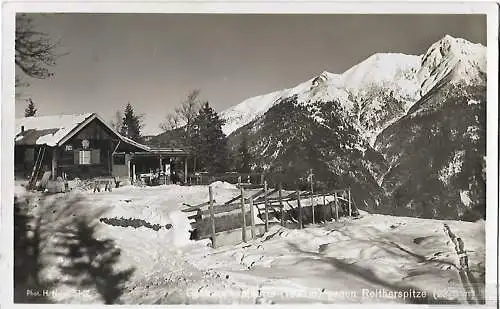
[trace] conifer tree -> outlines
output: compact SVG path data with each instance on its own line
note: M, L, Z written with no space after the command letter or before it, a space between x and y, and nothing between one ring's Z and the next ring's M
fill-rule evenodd
M191 145L199 167L211 173L223 172L227 170L229 158L227 144L227 139L222 130L222 126L224 122L209 104L208 102L205 102L193 122L192 129L192 143Z
M247 134L243 135L241 143L239 145L237 152L238 152L237 163L237 168L239 172L244 173L250 173L251 169L251 162L252 160L251 155L248 148L248 139Z
M30 97L27 101L28 101L28 105L26 109L25 110L24 116L27 117L34 117L36 114L37 110L33 101Z
M125 107L123 115L121 128L120 133L124 136L141 143L142 139L141 130L143 126L142 121L142 116L136 115L132 106L129 102Z

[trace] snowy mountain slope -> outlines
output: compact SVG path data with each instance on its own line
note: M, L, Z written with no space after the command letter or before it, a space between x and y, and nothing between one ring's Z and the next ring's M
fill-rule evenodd
M431 46L424 55L418 56L390 53L381 53L373 55L341 74L335 74L324 71L319 75L304 82L294 87L251 98L223 112L222 116L226 121L223 131L227 135L261 116L274 105L282 99L296 96L299 103L306 105L318 101L326 102L335 101L341 103L343 116L351 120L353 125L366 140L373 146L377 135L390 125L406 114L413 104L434 87L446 78L456 83L463 82L467 84L474 83L485 74L486 66L486 48L480 44L473 44L463 39L455 38L448 35Z
M457 218L472 220L485 217L485 179L482 172L486 147L486 67L485 48L480 45L447 36L433 45L423 57L422 66L417 74L423 80L421 90L424 94L410 109L407 114L391 125L378 135L374 148L382 154L390 167L379 183L392 201L395 211L423 217Z
M371 132L369 121L377 121L376 112L384 108L383 100L376 98L385 95L395 94L405 107L416 101L419 82L415 80L415 76L419 57L399 54L376 54L342 74L334 74L324 71L319 75L295 87L248 99L222 113L222 117L227 121L222 131L228 136L238 128L247 124L263 114L282 99L296 96L299 103L308 104L319 101L324 102L335 100L341 102L343 108L342 112L344 116L349 118L363 114L366 120L353 124L362 132L371 137L375 134ZM364 102L363 98L369 98L373 100L373 104L359 108ZM380 67L384 69L377 72ZM399 80L399 84L393 81ZM369 114L373 114L370 118Z
M225 118L226 123L223 128L224 133L228 135L240 127L250 122L254 119L262 115L273 106L278 99L282 96L282 91L277 91L271 93L255 97L250 98L222 113L224 120Z
M390 53L385 54L379 53L366 59L366 60L343 73L344 87L353 93L360 94L365 90L371 86L376 85L396 91L398 96L403 99L412 100L416 98L418 89L418 81L416 73L421 61L421 57L402 54Z
M473 84L480 80L486 72L486 48L480 44L474 44L463 39L453 37L446 35L443 39L433 44L422 58L422 63L417 75L422 82L420 91L422 96L425 94L443 79L447 75L451 73L454 76L450 79L452 83L461 82L468 85Z
M486 89L483 83L473 85L446 83L438 88L434 88L420 101L415 104L408 114L386 129L377 138L375 147L386 159L390 167L381 182L386 194L391 197L395 210L429 218L435 217L446 218L461 218L467 220L474 220L485 216L485 181L483 173L483 159L486 153Z
M229 136L229 144L232 149L237 149L244 136L255 168L261 168L265 170L268 178L273 181L280 181L286 189L291 189L306 184L305 180L311 168L315 174L316 187L334 187L338 188L351 187L355 204L364 209L375 209L380 204L388 205L382 201L384 193L377 181L387 168L385 159L368 144L358 133L349 120L342 116L341 104L335 101L325 102L316 102L306 105L298 103L297 95L282 100L262 116L242 127ZM284 179L278 179L284 175Z

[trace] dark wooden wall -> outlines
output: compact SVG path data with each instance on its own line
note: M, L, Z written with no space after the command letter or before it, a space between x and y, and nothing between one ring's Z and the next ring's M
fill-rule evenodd
M77 177L81 179L91 178L101 176L110 176L112 173L112 163L111 161L112 153L118 142L118 138L111 133L108 129L97 120L94 120L77 134L60 147L57 150L58 165L57 172L58 176L65 174L70 179ZM81 150L91 150L91 164L80 164L79 157ZM82 140L89 140L89 145L88 149L83 149Z
M27 179L31 174L33 170L34 164L37 158L38 153L42 146L20 145L16 145L14 151L14 170L16 179ZM42 167L43 171L51 171L52 148L48 147L45 152L42 162Z

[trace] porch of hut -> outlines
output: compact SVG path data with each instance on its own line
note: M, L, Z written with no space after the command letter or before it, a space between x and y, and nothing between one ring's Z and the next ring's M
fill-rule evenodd
M136 152L132 154L130 162L130 172L133 182L142 180L147 184L152 184L151 179L156 179L157 184L187 183L189 153L185 150L178 148L152 148L148 151L140 152Z

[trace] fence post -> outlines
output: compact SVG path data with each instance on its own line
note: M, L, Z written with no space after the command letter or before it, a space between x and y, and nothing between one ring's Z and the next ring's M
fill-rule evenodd
M339 220L339 216L338 209L339 207L338 203L337 192L334 193L335 209L335 220L337 221Z
M281 214L281 226L284 226L284 207L282 199L282 185L283 184L279 183L279 187L278 194L280 208Z
M302 210L300 198L300 192L301 191L297 190L297 203L299 211L299 228L301 229L303 228L302 215Z
M326 208L327 210L326 202L326 198L325 193L322 194L323 202L323 221L328 221L330 220L326 218L328 218L326 214ZM332 215L333 217L333 212Z
M462 239L461 238L457 238L458 248L459 252L457 252L459 257L459 263L462 269L467 269L469 268L468 261L468 257L466 253L466 251L464 247L464 243Z
M241 202L242 220L242 238L243 242L246 242L246 224L245 207L244 196L244 192L243 185L240 189L241 193Z
M249 201L250 205L251 221L251 231L252 239L255 239L256 235L255 225L254 214L254 209L253 198L254 197L250 196Z
M212 247L215 248L216 246L216 237L215 222L213 200L213 195L212 188L213 187L209 186L209 205L210 217L211 225L212 243Z
M314 195L313 186L313 178L312 169L310 174L311 180L311 201L312 219L312 224L315 224L315 213L314 202L314 198L313 193Z
M260 182L261 186L264 182L264 175L262 172Z
M265 213L265 232L268 232L269 228L269 213L268 204L268 200L266 195L267 195L268 188L267 187L267 181L264 181L264 195Z
M349 217L352 217L352 212L351 197L351 190L349 186L348 191L348 201L349 213Z

